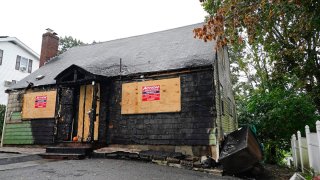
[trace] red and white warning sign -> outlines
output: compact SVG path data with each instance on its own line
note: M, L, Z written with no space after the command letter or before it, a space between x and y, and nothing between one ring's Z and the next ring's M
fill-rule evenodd
M156 85L152 86L142 86L142 101L151 101L160 100L160 85Z
M47 102L47 96L36 96L35 101L35 108L46 108Z

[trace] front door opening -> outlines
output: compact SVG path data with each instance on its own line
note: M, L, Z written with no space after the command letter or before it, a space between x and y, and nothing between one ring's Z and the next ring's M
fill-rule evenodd
M96 101L96 117L94 123L94 130L93 132L94 136L93 140L98 140L99 117L98 115L100 107L99 99L100 95L100 87L98 83L94 86L90 84L91 85L85 85L70 87L63 87L60 89L59 102L59 108L57 118L57 142L71 142L69 141L78 142L88 142L91 140L90 129L90 118L92 109L93 101ZM96 93L92 92L96 88Z

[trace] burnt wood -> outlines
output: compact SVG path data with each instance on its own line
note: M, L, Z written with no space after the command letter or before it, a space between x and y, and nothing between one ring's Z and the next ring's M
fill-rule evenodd
M112 87L109 89L104 89L108 92L102 94L102 100L109 99L106 117L102 117L102 119L110 119L109 125L108 138L107 140L114 144L139 144L162 145L209 145L210 129L214 127L214 124L216 115L213 84L213 70L210 70L188 73L178 75L181 79L181 112L171 113L139 114L121 115L121 84L127 82L133 82L131 81L113 81L107 84L102 84L101 87L105 86Z
M75 116L74 108L76 104L75 99L75 92L74 88L70 88L62 87L64 88L60 88L59 99L59 103L60 103L57 108L61 108L58 110L57 123L57 142L61 142L71 140L72 138L72 132L74 121L74 114Z
M33 119L35 120L31 120L31 129L34 142L34 144L40 144L38 145L45 144L50 144L54 143L54 119Z

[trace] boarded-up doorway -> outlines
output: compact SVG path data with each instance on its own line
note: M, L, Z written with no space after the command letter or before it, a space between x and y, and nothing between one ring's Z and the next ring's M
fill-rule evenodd
M90 116L92 109L93 101L97 101L96 104L97 104L96 109L96 115L97 113L94 123L94 140L98 140L99 117L98 113L100 108L99 98L95 98L100 96L100 88L99 84L95 84L97 85L84 85L80 86L79 108L78 115L78 119L77 130L78 128L77 134L78 140L82 142L86 142L90 140L91 135L90 134ZM96 93L94 93L94 89L96 89Z

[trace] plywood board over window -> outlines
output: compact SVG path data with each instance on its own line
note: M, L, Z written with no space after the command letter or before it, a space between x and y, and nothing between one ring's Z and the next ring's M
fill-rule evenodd
M142 82L138 82L126 83L122 84L122 93L121 114L137 114L150 113L173 112L181 112L181 98L180 77L174 78L167 79L146 81Z
M22 114L22 118L23 120L28 119L33 119L50 118L54 118L55 114L56 96L56 91L43 91L39 92L33 92L24 94L23 101Z

